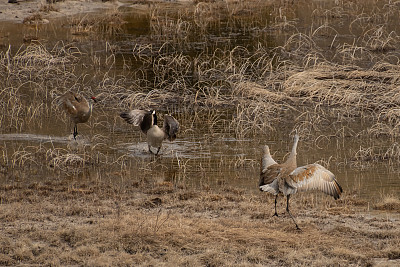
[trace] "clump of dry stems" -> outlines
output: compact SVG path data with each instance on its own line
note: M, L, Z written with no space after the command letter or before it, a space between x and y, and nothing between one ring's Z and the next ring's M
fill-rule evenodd
M312 14L313 25L306 29L298 27L293 5L289 3L269 6L275 15L267 20L261 16L259 1L199 1L177 14L154 4L150 10L150 34L128 44L105 43L103 55L80 50L76 45L61 43L49 48L39 43L31 43L14 51L10 48L0 54L0 134L23 133L32 128L42 128L47 120L56 118L56 128L69 122L56 103L57 97L68 90L78 91L86 96L99 95L100 100L86 130L96 128L102 134L92 134L90 140L71 147L67 141L49 141L36 145L14 142L1 143L0 175L8 184L2 186L0 201L12 207L0 215L8 233L25 236L16 241L6 235L0 235L0 264L108 265L155 264L180 265L258 265L325 264L328 258L332 264L372 265L375 258L398 258L398 227L385 218L376 222L358 214L360 208L367 212L369 203L345 193L342 200L333 202L319 195L299 195L295 203L300 221L318 242L311 242L309 237L296 241L290 220L271 218L265 210L265 202L269 202L273 211L273 196L248 194L230 186L232 181L249 184L254 182L246 171L258 172L257 155L251 158L234 149L235 157L228 158L210 148L206 152L202 145L231 138L265 140L279 134L278 141L295 129L302 135L303 152L310 145L327 150L328 155L320 161L327 165L368 167L383 162L393 166L400 160L400 147L395 140L400 134L400 100L399 37L390 25L393 10L391 2L364 10L360 2L336 1L334 7L317 6ZM125 152L109 152L120 149L111 136L131 129L118 119L118 113L129 108L154 108L163 113L171 112L180 120L183 135L197 146L201 159L186 158L178 153L167 159L133 157ZM123 21L121 13L114 13L97 21L88 15L70 23L73 34L113 33L120 32ZM209 31L222 25L222 18L229 26L236 26L259 41L245 45L237 44L227 37L214 38ZM372 207L379 210L399 211L398 198L390 195ZM336 25L347 25L347 30L356 36L351 42L340 34L341 30ZM269 33L279 33L280 43L271 49ZM20 181L46 177L47 181L31 184L25 188ZM31 220L32 213L38 224L11 224L23 219ZM288 252L281 240L290 240L290 247L303 253ZM227 180L216 180L213 174L229 174ZM354 248L354 238L369 245ZM122 69L117 69L117 57L124 58ZM332 248L329 242L333 237L338 245ZM190 191L191 185L202 190ZM250 16L253 22L245 23Z
M111 36L121 32L122 26L126 23L123 19L121 13L116 11L106 13L104 16L92 15L86 15L80 18L72 18L68 24L71 30L71 34L75 35L84 36L89 36L87 35L94 36L100 34L103 36Z

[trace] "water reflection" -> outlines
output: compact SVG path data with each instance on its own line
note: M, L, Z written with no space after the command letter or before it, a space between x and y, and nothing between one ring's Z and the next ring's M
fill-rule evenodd
M160 157L169 158L180 158L191 159L210 158L210 153L207 153L201 150L201 145L199 142L181 141L167 142L166 140L163 144L159 154ZM134 144L130 143L123 143L117 144L117 150L122 153L128 153L132 157L158 157L148 151L148 147L147 142L139 142Z
M154 179L178 182L190 187L205 186L217 186L224 185L237 186L250 192L258 192L257 184L259 172L259 160L261 156L261 146L266 143L270 146L273 157L280 163L286 157L292 142L291 138L278 134L267 139L262 136L240 140L228 136L216 134L205 139L200 135L183 136L177 141L164 143L159 157L149 153L145 137L128 133L116 132L112 134L99 130L93 129L92 135L106 135L107 144L97 143L95 139L82 146L80 150L76 147L79 142L67 137L63 137L29 134L1 134L0 139L7 155L18 163L18 158L12 156L22 150L27 154L31 147L34 154L42 147L65 150L66 157L73 154L91 161L106 154L109 162L118 162L119 158L124 158L125 167L134 171L124 179L135 180L141 180L148 171ZM298 154L298 165L300 166L322 160L325 164L329 161L329 169L336 174L338 180L346 191L366 197L379 197L386 194L399 194L399 183L397 171L389 168L383 163L373 163L369 166L358 166L345 161L349 158L348 151L356 148L357 145L346 145L346 149L340 148L342 145L333 142L322 149L318 149L314 146L310 147L300 139ZM121 168L120 162L109 166L102 176L107 176ZM36 177L50 176L54 175L51 168L35 171ZM74 172L67 168L62 171ZM87 167L94 163L86 162ZM91 136L86 135L83 140ZM46 149L44 153L49 153Z
M65 154L75 153L75 146L81 139L88 152L80 151L83 164L89 163L95 165L97 157L110 165L110 173L100 173L90 170L97 175L106 176L120 168L127 167L131 172L127 179L141 179L151 169L151 176L168 181L178 181L190 186L200 186L206 184L217 186L229 184L254 192L258 191L257 185L262 145L268 144L275 159L280 162L284 159L288 152L292 141L290 136L294 123L289 120L283 125L278 125L279 131L247 138L235 138L232 130L212 125L212 135L205 125L194 125L175 142L164 142L160 157L155 157L149 153L144 137L136 133L132 134L124 124L115 119L117 115L105 107L99 106L93 115L92 121L82 128L83 135L78 136L78 142L74 142L67 134L68 130L61 121L46 121L39 127L28 127L28 132L18 133L0 134L0 142L11 159L17 160L20 146L36 148L51 145L66 150ZM154 20L149 12L135 12L133 8L122 7L123 17L127 22L119 32L108 35L71 36L70 27L65 27L66 19L59 19L48 25L42 25L35 32L23 25L6 23L1 25L12 33L2 41L7 49L10 43L13 50L18 49L26 36L34 34L40 40L45 40L50 47L52 43L62 40L74 43L81 51L100 58L108 57L111 53L115 58L112 71L119 72L128 67L132 69L141 68L144 64L134 53L135 44L147 44L160 48L166 55L170 51L178 51L184 55L192 56L204 53L212 54L219 49L228 51L237 46L242 46L252 49L258 45L270 48L284 45L294 29L308 28L312 23L319 22L313 29L315 34L319 34L318 47L327 48L326 55L340 43L355 41L358 30L355 24L351 31L344 25L335 28L337 35L324 35L324 30L316 31L315 27L329 23L334 23L335 19L327 21L326 14L317 11L329 9L334 12L333 1L315 1L305 6L264 7L257 11L260 19L254 19L254 13L243 16L223 16L221 20L208 11L202 10L204 17L191 14L187 20ZM298 165L321 161L335 174L345 190L367 197L385 194L400 194L400 183L398 167L385 161L379 162L357 160L353 158L355 153L362 146L380 146L384 149L391 146L391 140L381 140L361 139L354 135L349 137L325 138L316 143L303 135L299 145ZM154 83L152 73L154 65L149 64L149 68L143 70L143 79L150 84ZM367 126L361 122L356 122L351 125L355 132L362 132ZM35 175L39 179L44 175L54 175L53 169L43 169ZM170 24L179 28L180 32L165 32ZM207 32L205 39L199 39L199 31ZM182 125L192 125L189 120L180 120ZM179 38L178 44L167 43L174 38ZM176 17L188 18L181 14L177 9ZM59 114L49 113L50 118L57 118ZM99 59L101 68L109 67ZM329 136L333 133L319 133L323 136ZM271 14L281 12L279 18ZM318 20L312 20L312 16L317 16ZM399 25L393 23L393 30Z
M49 142L62 143L67 143L71 141L71 139L66 137L58 137L47 135L40 135L25 133L27 134L14 133L16 134L0 134L0 141L25 141L43 143Z

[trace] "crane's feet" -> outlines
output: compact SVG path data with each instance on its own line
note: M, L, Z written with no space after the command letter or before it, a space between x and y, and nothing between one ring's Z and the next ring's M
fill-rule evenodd
M274 216L279 217L278 213L276 211L272 217L276 217Z
M73 133L74 140L76 140L76 136L78 135L77 128L75 125Z

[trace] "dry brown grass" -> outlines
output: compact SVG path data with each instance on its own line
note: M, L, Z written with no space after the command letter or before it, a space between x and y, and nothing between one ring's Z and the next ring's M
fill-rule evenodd
M126 23L123 19L121 13L115 10L115 11L106 12L103 16L93 15L84 15L83 17L75 18L71 18L68 24L71 30L71 35L86 36L96 37L96 35L107 36L112 36L122 31L122 26Z
M388 30L388 23L383 16L378 18L383 24L378 28L372 27L369 19L360 19L361 9L342 3L343 5L326 11L321 7L314 12L315 27L309 32L300 33L287 30L287 38L282 46L272 49L260 44L255 47L235 46L225 50L215 47L213 43L205 44L211 51L188 56L184 52L190 40L190 29L202 36L208 34L192 24L192 18L200 11L199 6L193 8L193 15L188 7L177 16L157 4L149 10L153 27L150 38L158 36L155 41L143 38L132 46L132 58L142 64L137 70L124 63L127 72L113 76L117 57L121 52L119 45L105 44L105 57L90 53L89 61L95 68L95 76L87 82L87 72L82 74L76 64L87 58L76 47L61 43L48 50L42 44L32 44L14 54L3 53L1 59L2 65L7 71L2 88L12 88L9 95L3 91L3 104L2 121L7 129L24 129L26 121L21 118L27 114L31 122L42 113L51 110L43 102L27 107L17 90L33 92L40 97L52 98L67 90L74 89L91 94L102 94L104 101L99 107L122 107L155 108L165 110L187 110L187 105L201 115L191 116L189 125L205 119L218 125L215 109L223 109L233 115L223 123L229 133L233 130L237 136L254 136L277 131L277 125L296 119L296 127L302 130L309 140L331 135L339 130L328 128L333 124L340 129L348 129L345 123L353 118L372 121L366 132L373 136L398 137L398 68L387 55L391 50L387 47L396 47L398 39L395 33ZM320 37L337 35L338 31L329 20L354 21L350 26L354 31L356 25L362 26L360 41L352 44L333 39L329 58L317 44ZM252 10L255 21L259 22L258 26L249 29L243 23L243 31L252 31L260 38L264 38L261 18L252 8L252 2L198 3L205 6L218 5L225 16L231 16L229 10ZM97 27L95 32L111 33L106 25L122 24L121 13L111 13L95 26L93 17L86 16L70 24L85 28ZM277 20L288 19L293 16L293 6L287 5L281 8L274 5L278 15ZM372 67L365 67L359 62L372 61ZM341 131L343 136L356 135L357 133ZM232 12L242 17L246 17L245 12ZM8 111L11 104L15 107L12 114ZM378 59L377 53L385 53ZM211 14L214 21L219 18Z
M40 12L46 12L44 13L55 12L59 12L59 8L54 5L52 4L54 3L49 3L45 5L41 5L41 7L39 9Z
M40 13L36 13L34 14L29 16L23 19L23 23L26 24L30 24L35 25L40 24L45 22L45 20L41 14Z
M272 218L273 198L261 193L251 194L229 187L218 190L195 191L177 188L167 183L135 185L120 187L117 183L98 180L88 181L50 179L37 183L1 185L1 218L3 222L0 253L2 264L11 265L18 263L29 264L76 264L101 265L115 264L163 264L180 266L227 265L302 265L329 262L340 264L371 264L375 258L384 258L388 262L397 260L399 219L388 220L380 214L364 216L368 208L367 202L355 206L351 204L352 199L347 195L339 202L315 200L311 195L296 195L292 208L304 231L298 232L288 216L284 215L283 203L279 208L280 217ZM18 233L20 238L14 241L11 237Z
M391 211L395 211L399 212L400 208L400 200L395 196L388 195L388 196L383 197L381 202L377 203L376 202L375 209L382 210Z
M316 25L310 32L294 32L288 29L286 41L281 46L271 49L261 43L251 47L234 46L224 50L212 43L204 44L210 50L204 53L186 55L185 50L190 40L190 29L202 36L207 34L190 23L199 10L199 5L221 7L221 13L228 17L234 13L244 18L246 14L232 10L251 10L255 20L259 23L256 27L241 25L243 31L251 31L263 41L263 22L258 12L253 10L257 2L246 3L242 1L230 2L199 2L191 11L188 6L178 15L155 4L150 10L152 28L149 39L144 38L132 45L132 57L143 65L134 70L124 63L127 72L122 71L122 75L113 75L117 57L122 51L118 45L105 44L105 57L90 53L89 61L95 68L95 77L87 81L88 72L82 74L76 64L87 58L76 47L61 43L49 50L40 44L32 44L14 54L4 52L1 58L2 66L7 70L2 87L33 92L40 96L53 97L67 90L74 89L102 95L105 101L100 106L136 107L143 108L159 107L164 110L187 110L184 106L190 106L202 115L193 117L216 122L213 109L231 110L230 127L239 136L254 136L276 131L279 124L297 117L296 126L305 129L311 125L315 131L308 131L308 140L323 135L331 135L334 130L329 129L327 121L344 129L343 121L360 118L373 122L367 131L372 136L385 135L391 137L398 137L398 67L392 60L394 56L391 49L399 44L397 35L389 29L389 22L385 16L392 14L385 7L379 16L362 16L362 9L343 3L334 8L326 9L318 7L313 14ZM27 112L30 122L41 113L51 110L41 103L22 111L24 104L19 93L4 94L3 102L10 105L3 105L2 120L10 129L24 129L22 117ZM110 33L115 30L108 30L106 25L122 25L122 14L113 13L106 16L94 26L95 19L86 16L70 24L85 29L96 27L96 32ZM337 31L331 21L354 21L348 26L355 31L356 24L361 27L360 38L353 44L337 40ZM294 17L293 6L287 5L280 8L272 2L272 9L277 11L277 20ZM325 36L334 37L328 57L319 46L319 39ZM8 121L4 120L10 113L7 109L12 103L15 108ZM372 27L371 19L382 22L379 27ZM306 120L300 121L303 114L308 114ZM372 62L367 67L359 62Z
M299 26L294 6L288 2L271 3L268 22L263 18L259 1L200 1L177 12L157 4L149 9L150 33L131 42L105 42L101 54L77 48L78 44L59 43L51 48L36 41L15 51L10 48L0 53L0 133L21 133L38 131L50 119L57 118L54 128L69 122L56 106L56 98L67 90L77 90L86 96L99 95L101 99L85 131L88 143L47 142L34 145L15 141L3 141L0 163L0 219L3 223L0 235L0 265L87 265L260 266L305 265L374 265L379 258L385 264L399 264L398 196L386 196L377 202L361 199L346 189L343 199L336 201L317 194L300 194L293 197L293 211L303 231L297 232L289 217L285 214L283 201L279 203L280 218L272 218L273 198L265 194L248 192L231 186L233 180L242 184L257 184L246 171L258 169L258 155L238 154L229 158L219 156L198 161L179 156L164 160L133 157L127 152L114 152L116 135L132 130L118 119L118 111L130 108L151 108L174 114L182 124L181 134L195 143L201 135L201 145L224 138L279 140L296 128L303 139L301 150L306 153L317 147L328 152L322 159L323 163L343 171L373 168L379 164L397 170L400 151L396 138L400 135L398 34L391 29L389 16L393 16L392 3L372 9L363 8L362 1L340 2L334 7L317 6L311 18L314 24L305 30ZM112 13L100 20L87 16L70 21L71 31L75 33L110 37L121 31L123 22L121 13ZM238 46L231 37L246 33L258 42ZM215 28L221 27L221 20L231 29L217 38L209 33ZM349 32L358 36L351 42L342 36L338 25L347 25ZM214 174L229 176L226 180L216 181ZM276 33L277 45L271 43L271 33ZM322 46L321 39L330 41Z

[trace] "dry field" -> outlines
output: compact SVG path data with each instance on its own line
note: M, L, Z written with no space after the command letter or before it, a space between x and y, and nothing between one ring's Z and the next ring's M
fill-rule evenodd
M224 186L215 191L207 187L195 190L168 182L156 183L150 181L141 184L130 182L122 186L114 181L86 180L77 181L55 178L49 178L42 182L30 183L13 183L1 186L1 213L0 261L2 265L27 265L144 266L318 266L334 265L365 266L395 266L400 264L400 200L395 198L384 199L376 204L360 199L348 192L337 202L320 195L296 195L292 200L292 211L303 231L297 231L289 216L284 213L284 202L282 198L278 210L280 217L273 217L273 198L262 193L250 194L229 186Z
M124 14L116 10L103 14L100 19L94 15L68 19L66 28L81 41L48 43L35 36L19 47L5 46L0 53L0 198L0 265L169 266L315 266L340 265L365 266L400 266L400 195L387 193L371 200L360 197L358 188L344 187L342 198L337 201L317 193L298 194L292 198L291 209L303 231L298 231L285 211L285 201L280 197L278 218L273 217L273 197L257 191L258 176L227 177L216 182L216 174L222 176L227 169L234 173L258 173L259 154L221 158L216 164L211 158L207 164L188 158L155 158L151 160L136 158L128 152L114 151L118 138L132 133L132 129L118 118L118 113L129 108L157 108L162 113L171 112L181 123L180 137L200 138L209 145L218 137L257 140L286 139L295 128L301 136L300 154L306 154L316 147L327 152L317 159L323 166L346 173L351 170L365 176L382 165L394 175L399 172L400 146L396 141L400 135L400 39L394 26L400 13L399 5L390 1L334 1L329 5L306 1L188 1L175 9L155 1L139 1L148 17L148 34L121 41L118 37L124 32ZM58 105L57 98L68 90L78 91L86 97L95 96L99 99L92 117L79 131L90 141L80 143L67 140L69 121ZM100 52L87 45L94 41L103 43ZM253 191L236 186L238 181L255 187ZM299 21L300 11L306 12L310 23ZM54 137L54 142L39 141L44 134ZM196 169L202 180L196 183L191 175ZM278 156L285 156L286 147L278 147ZM238 44L237 39L249 36L251 41ZM24 134L30 134L22 140L9 140ZM0 39L5 42L5 31L0 28ZM337 178L344 185L344 177Z

